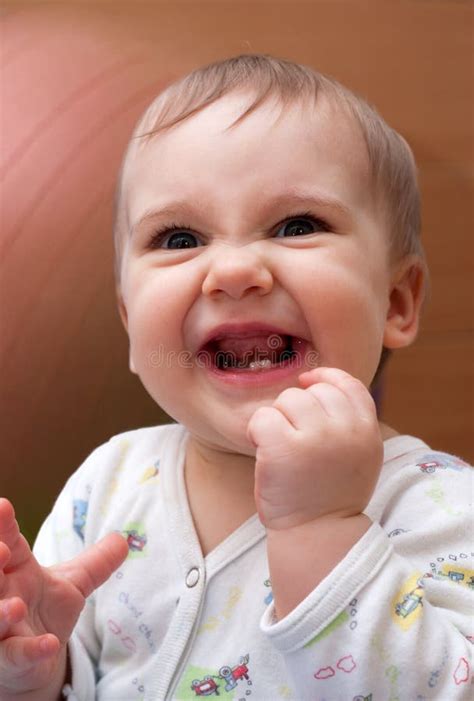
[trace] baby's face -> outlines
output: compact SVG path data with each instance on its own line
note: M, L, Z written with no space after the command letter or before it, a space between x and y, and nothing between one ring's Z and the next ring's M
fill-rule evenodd
M271 404L283 389L298 385L298 374L317 365L340 367L369 385L377 367L384 338L390 283L388 236L374 198L364 144L356 128L321 96L316 111L299 104L285 110L279 122L280 105L265 104L230 131L223 131L240 114L250 98L233 95L220 100L172 130L151 140L131 158L124 173L124 188L131 232L125 249L122 268L122 289L133 367L154 400L195 435L215 445L252 454L246 438L247 422L257 407Z

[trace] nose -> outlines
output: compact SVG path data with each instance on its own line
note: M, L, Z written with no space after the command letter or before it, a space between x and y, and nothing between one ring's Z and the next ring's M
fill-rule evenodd
M202 286L202 293L206 296L213 298L226 295L238 301L251 293L261 296L268 294L273 286L273 277L270 271L262 259L255 251L251 252L248 247L241 246L237 249L223 247L220 251L213 250L211 262Z

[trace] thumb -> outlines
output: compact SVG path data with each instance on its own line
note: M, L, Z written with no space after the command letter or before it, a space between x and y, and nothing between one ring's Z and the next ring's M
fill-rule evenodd
M97 588L107 580L126 558L129 552L126 540L118 533L110 533L72 559L54 567L55 573L68 579L80 592L85 599Z

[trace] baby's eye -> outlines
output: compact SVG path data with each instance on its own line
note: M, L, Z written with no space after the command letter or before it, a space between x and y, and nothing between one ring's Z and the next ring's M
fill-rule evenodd
M315 233L319 231L329 231L330 227L324 220L305 215L303 216L298 216L288 219L278 228L276 236L279 237L292 237L305 235Z
M201 244L197 236L189 231L184 230L188 227L172 226L159 231L154 232L149 242L149 248L154 249L159 249L174 250L194 248Z
M188 232L181 232L170 235L167 239L165 247L169 249L177 249L192 248L197 247L199 243L196 237L192 234Z

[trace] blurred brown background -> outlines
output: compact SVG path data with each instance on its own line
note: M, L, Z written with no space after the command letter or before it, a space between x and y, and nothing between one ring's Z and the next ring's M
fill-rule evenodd
M164 417L127 368L127 342L115 308L112 262L111 223L114 180L131 127L145 106L164 85L200 64L244 52L267 52L308 64L332 75L368 99L412 145L419 164L424 208L424 238L434 286L417 344L392 358L384 381L383 418L401 431L418 435L435 447L474 460L472 430L473 212L472 208L473 122L472 5L458 0L367 0L289 1L147 2L106 0L95 2L63 2L4 2L1 6L1 150L0 173L1 216L0 245L1 421L0 494L13 499L24 531L31 539L65 480L94 447L120 431L162 421Z

